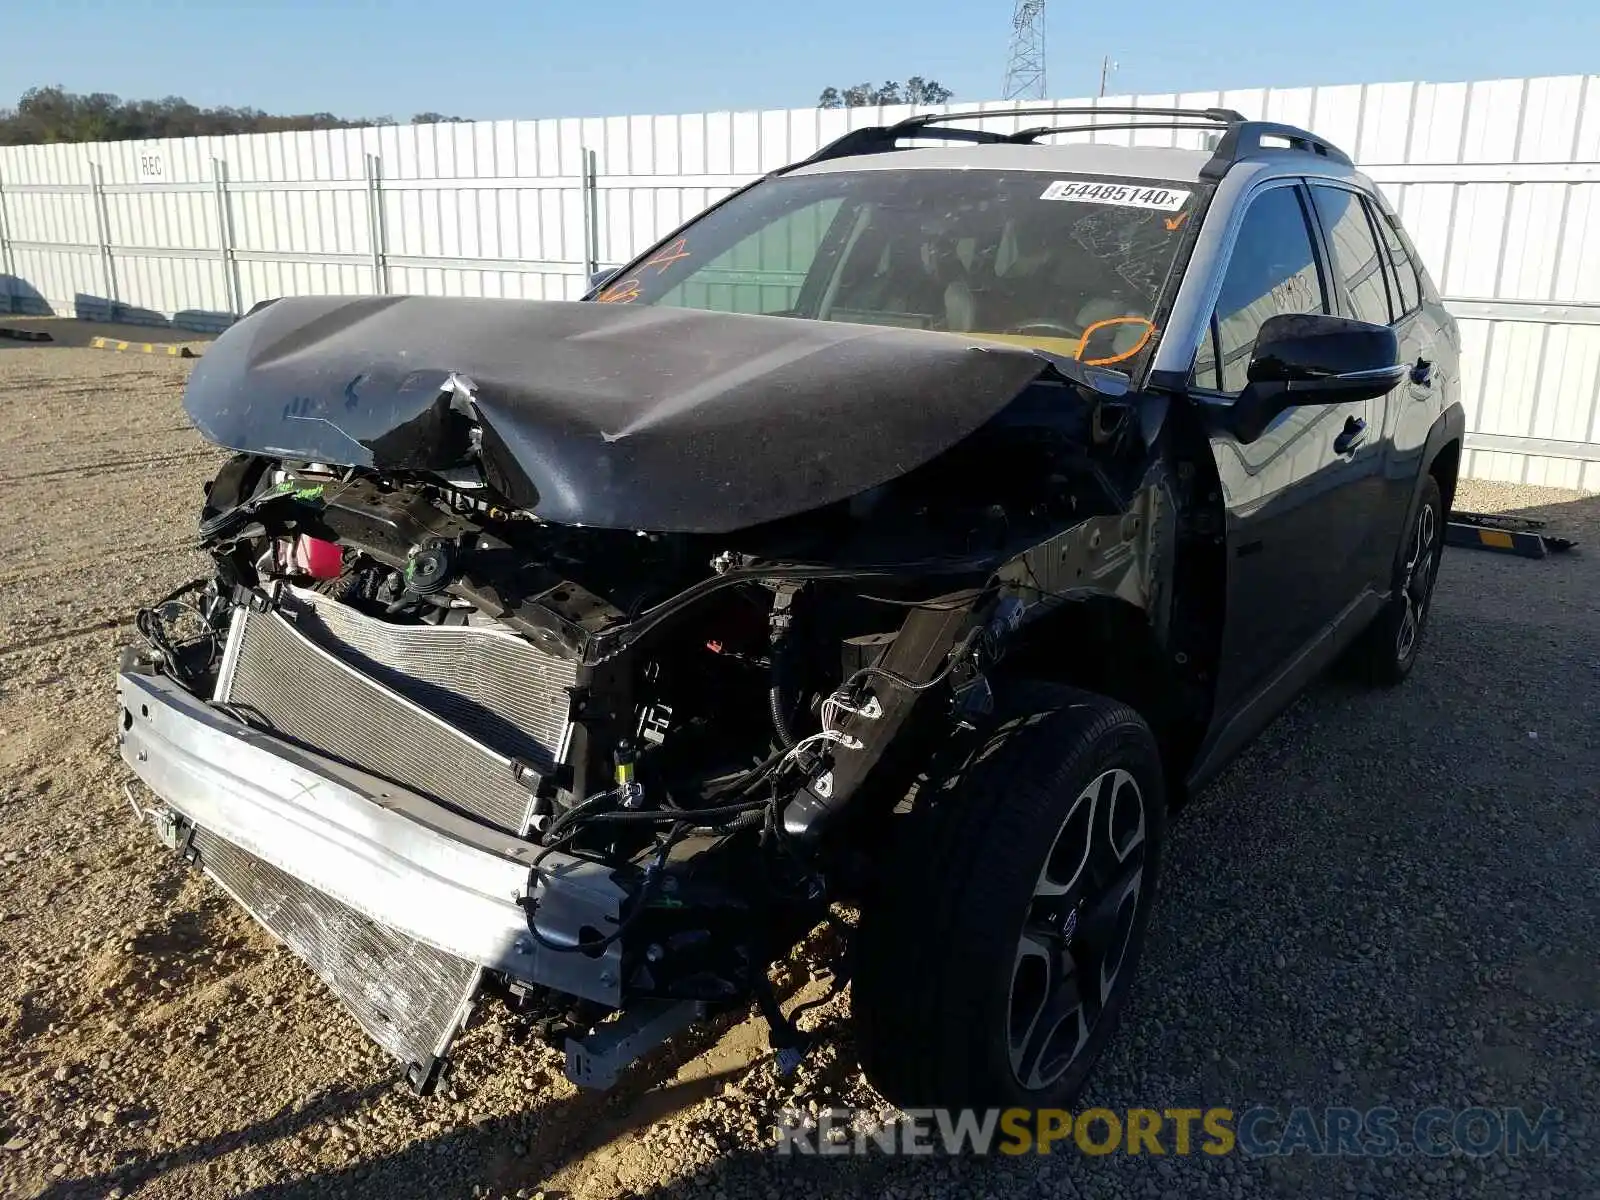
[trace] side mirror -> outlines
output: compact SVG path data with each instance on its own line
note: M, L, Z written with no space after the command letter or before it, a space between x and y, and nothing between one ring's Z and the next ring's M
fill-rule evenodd
M595 291L616 276L621 268L604 268L592 272L589 277L588 286L588 291Z
M1248 384L1230 408L1229 425L1241 442L1255 441L1278 414L1293 406L1358 401L1382 396L1405 380L1406 368L1400 362L1398 338L1390 327L1324 314L1283 314L1266 319L1259 331L1247 373Z

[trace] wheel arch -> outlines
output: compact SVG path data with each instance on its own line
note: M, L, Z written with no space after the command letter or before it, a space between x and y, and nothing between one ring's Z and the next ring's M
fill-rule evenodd
M1447 518L1453 506L1463 445L1461 436L1456 436L1447 441L1431 456L1427 471L1438 482L1443 500L1443 508Z
M1170 805L1181 802L1181 782L1205 732L1212 698L1203 673L1190 669L1193 660L1160 639L1144 608L1111 594L1098 594L1073 601L1021 631L1002 662L996 678L997 689L1034 683L1061 684L1119 701L1138 713L1152 730L1160 749Z
M1452 403L1435 419L1426 441L1422 460L1425 466L1415 478L1407 523L1415 513L1425 477L1431 476L1439 482L1446 516L1452 507L1465 435L1465 415L1460 403Z
M1404 511L1404 520L1393 529L1395 563L1404 551L1406 534L1416 518L1425 483L1430 478L1438 482L1441 494L1444 519L1448 521L1453 502L1465 436L1465 413L1460 403L1451 403L1435 418L1419 455L1406 464L1406 469L1416 471L1411 480L1411 495Z

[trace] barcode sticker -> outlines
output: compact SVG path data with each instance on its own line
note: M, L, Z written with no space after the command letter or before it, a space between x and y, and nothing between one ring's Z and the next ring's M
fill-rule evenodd
M1179 211L1192 195L1189 190L1087 181L1059 180L1051 183L1041 195L1041 199L1075 202L1096 203L1118 206L1154 209L1171 212Z

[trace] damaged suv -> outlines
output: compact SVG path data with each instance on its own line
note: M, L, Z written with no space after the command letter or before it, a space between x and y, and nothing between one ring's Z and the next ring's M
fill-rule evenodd
M453 1036L480 996L520 1003L566 1048L570 1076L594 1087L689 1022L757 1006L784 1070L808 1045L768 978L771 965L825 919L848 947L856 1041L869 1079L900 1105L1060 1106L1078 1091L1125 1003L1152 906L1167 816L1336 656L1397 683L1418 657L1462 442L1456 330L1389 205L1344 154L1310 133L1219 111L1039 108L1037 128L1000 134L959 113L860 130L724 199L573 303L403 297L305 297L268 302L224 334L194 368L184 405L203 436L236 452L207 488L199 528L215 574L146 607L120 669L122 756L150 790L157 831L312 966L423 1091L436 1084ZM1210 133L1207 150L1052 141L1089 125Z

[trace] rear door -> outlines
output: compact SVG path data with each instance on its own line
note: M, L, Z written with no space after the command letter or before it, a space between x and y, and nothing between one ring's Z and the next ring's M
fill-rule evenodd
M1310 191L1330 258L1334 298L1340 314L1394 328L1400 338L1401 361L1413 364L1412 379L1384 395L1365 402L1365 446L1356 450L1352 466L1359 468L1357 509L1367 534L1352 568L1378 592L1389 589L1398 535L1427 431L1425 423L1418 440L1413 429L1414 394L1431 386L1426 370L1429 339L1417 318L1416 277L1412 272L1410 293L1403 290L1381 236L1370 198L1354 187L1327 181L1312 181Z
M1385 496L1383 520L1396 540L1404 531L1418 475L1428 467L1424 459L1432 426L1460 384L1455 375L1459 351L1454 330L1440 305L1429 302L1429 288L1411 247L1392 211L1377 197L1367 197L1368 210L1380 235L1389 271L1392 321L1401 341L1401 360L1412 367L1407 383L1393 393L1384 476Z
M1363 582L1352 573L1366 527L1355 454L1366 445L1366 404L1344 402L1298 406L1285 411L1254 442L1242 443L1217 422L1210 437L1227 513L1227 610L1218 683L1218 711L1223 714L1251 696L1360 593ZM1274 180L1250 196L1225 269L1209 332L1198 353L1190 389L1201 402L1225 407L1244 387L1257 333L1266 318L1285 313L1333 312L1326 265L1309 211L1309 197L1298 180Z

